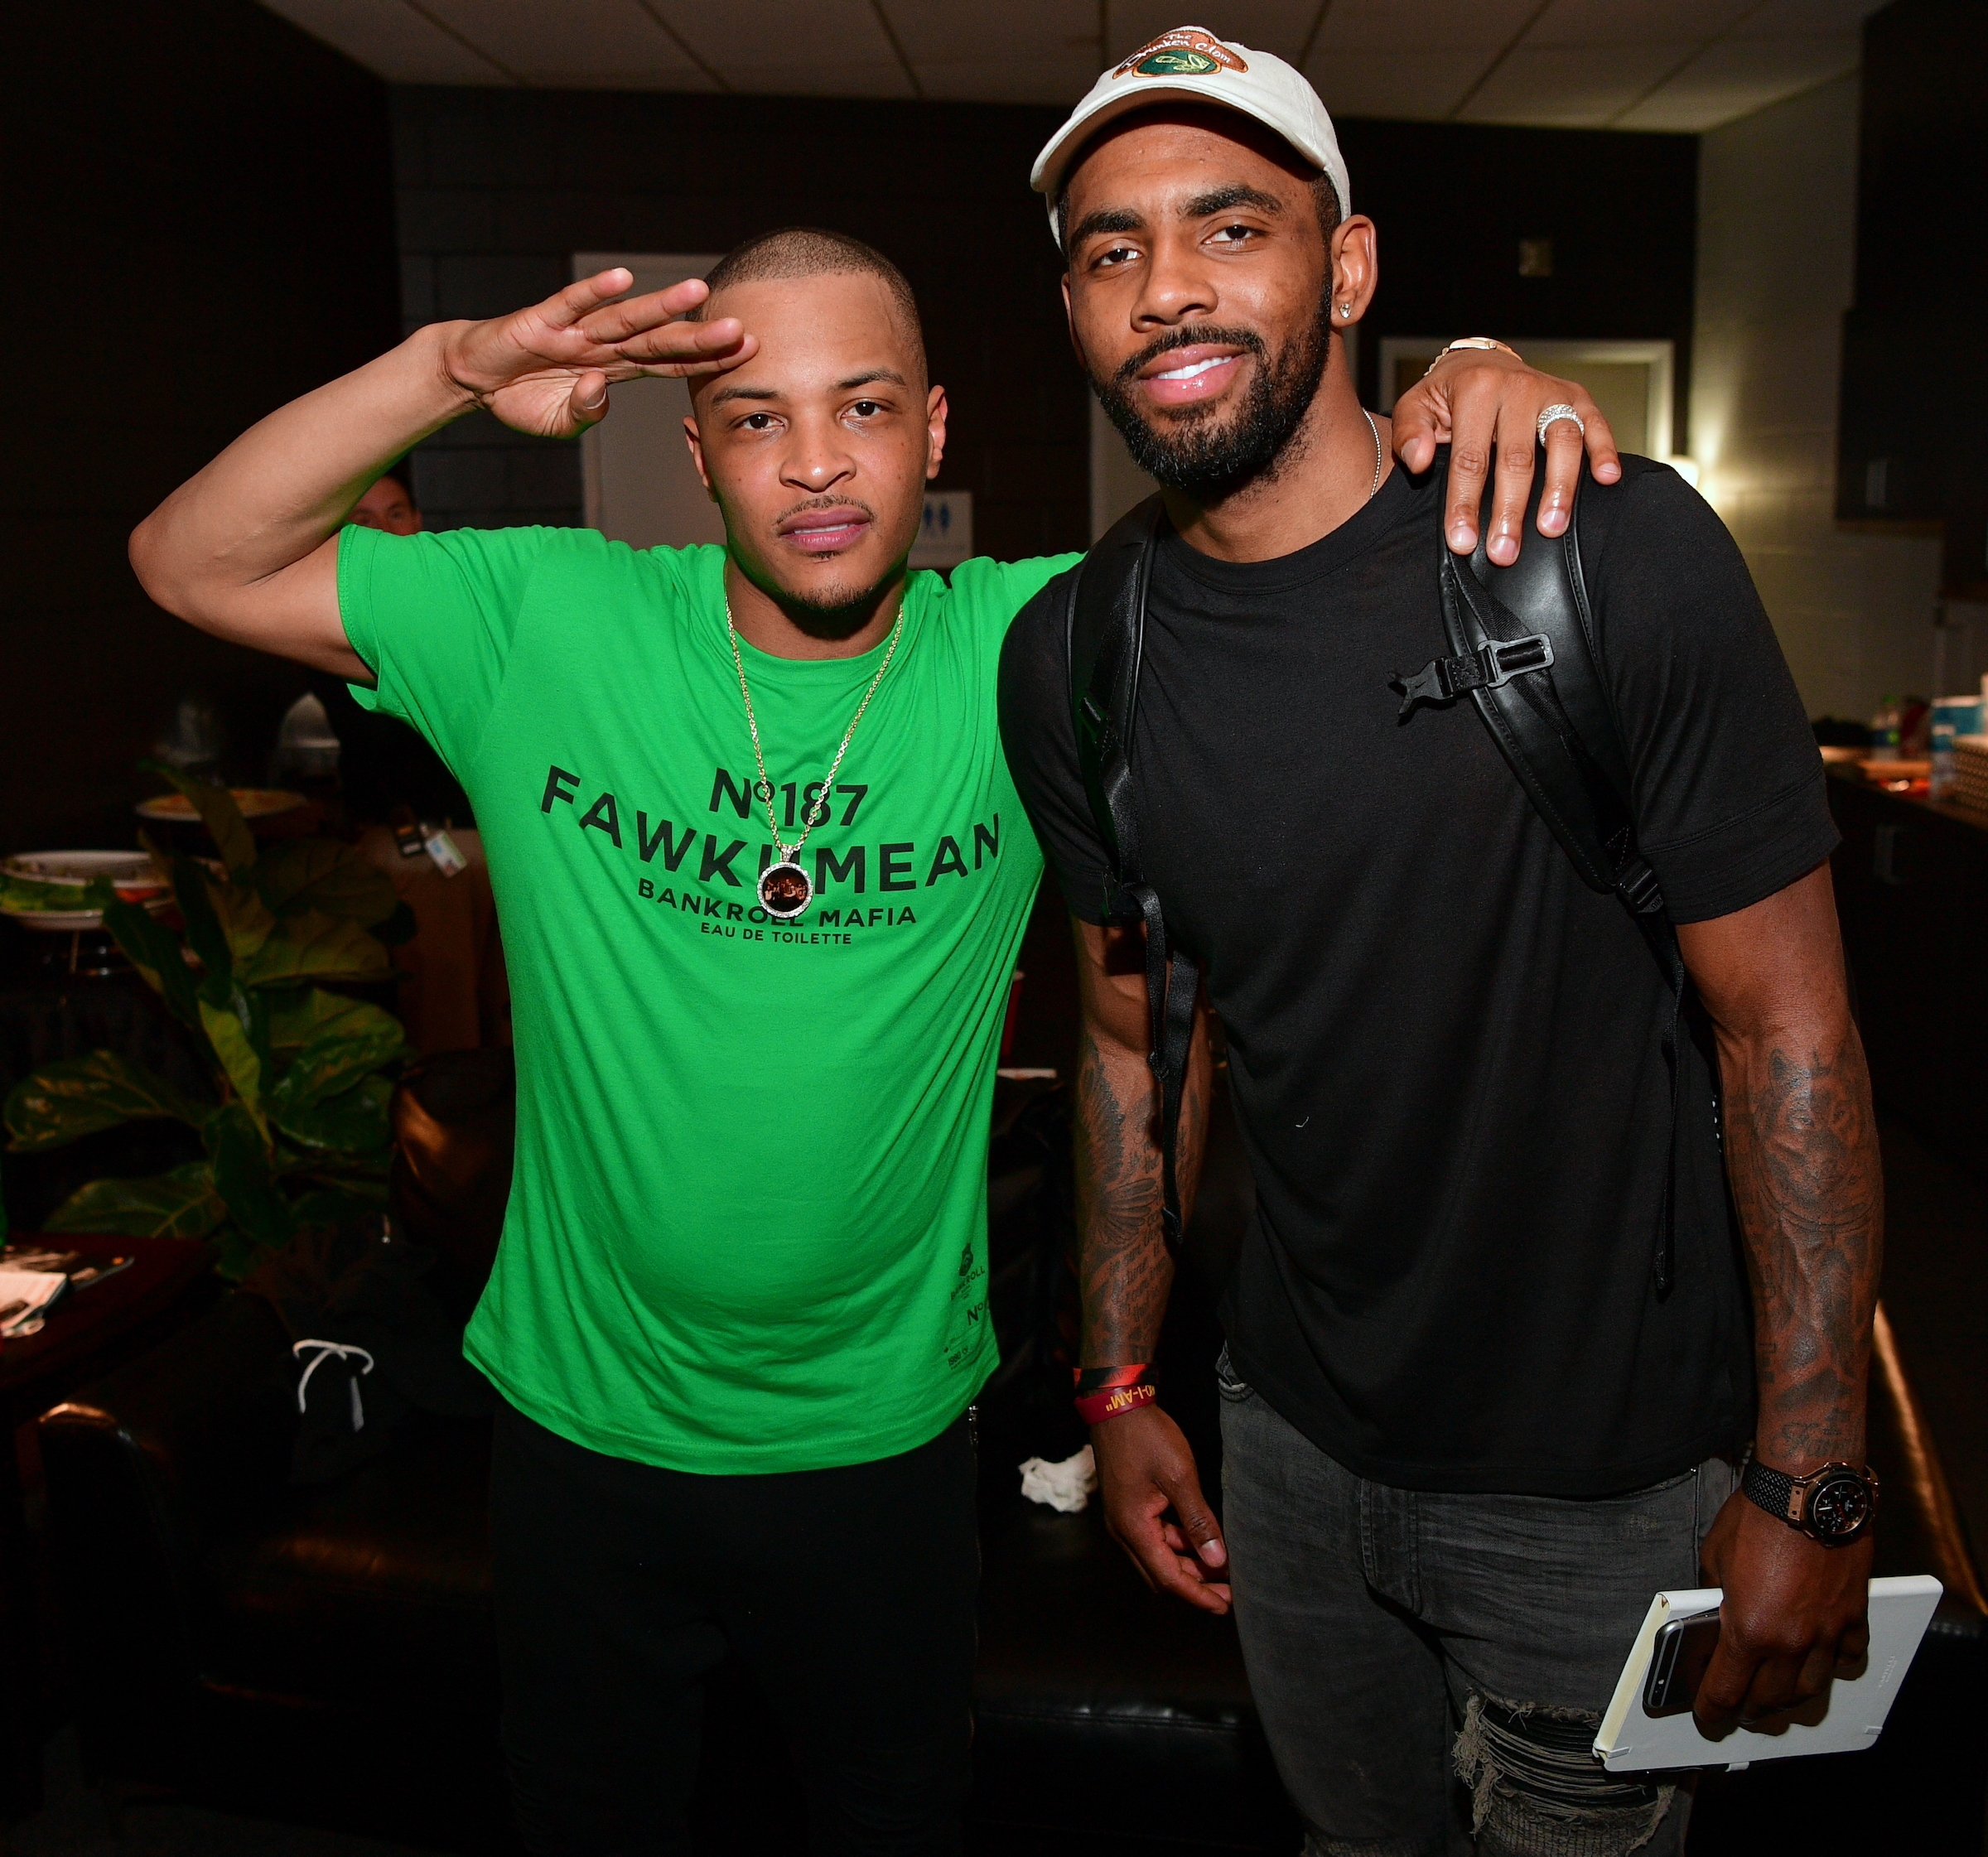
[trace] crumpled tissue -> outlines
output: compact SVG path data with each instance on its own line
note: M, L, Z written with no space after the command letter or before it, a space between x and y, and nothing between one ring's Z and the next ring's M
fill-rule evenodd
M1098 1482L1093 1451L1088 1444L1069 1459L1054 1463L1035 1456L1021 1464L1021 1492L1025 1498L1065 1513L1077 1512L1086 1507Z

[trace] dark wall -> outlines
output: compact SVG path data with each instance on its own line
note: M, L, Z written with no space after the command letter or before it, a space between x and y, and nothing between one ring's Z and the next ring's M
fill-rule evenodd
M1845 321L1837 514L1860 522L1940 523L1944 531L1943 590L1969 600L1988 597L1988 464L1980 436L1988 420L1988 352L1981 340L1983 301L1988 296L1988 11L1976 0L1896 0L1865 22L1860 135L1855 301Z
M0 80L9 285L0 298L10 431L0 483L0 849L133 842L132 801L152 788L133 771L185 695L215 702L232 735L234 772L260 776L281 708L302 685L289 667L200 635L149 605L125 561L129 528L170 490L263 412L390 343L398 326L386 87L248 0L92 0L90 6L29 8L13 17Z
M574 250L715 251L779 223L823 223L870 239L903 264L924 304L936 375L952 389L953 430L942 485L974 492L977 545L1001 554L1081 546L1087 538L1088 411L1061 321L1058 258L1025 176L1062 112L1036 108L409 88L394 98L404 310L410 323L509 310L549 293L567 280ZM1365 394L1374 397L1379 336L1484 332L1524 338L1669 339L1677 344L1678 444L1683 445L1696 235L1696 141L1692 137L1350 121L1340 125L1358 205L1382 227L1382 289L1364 329ZM431 523L578 522L582 499L577 450L520 438L483 418L463 422L424 450L416 471ZM1518 275L1519 240L1544 236L1554 244L1551 277Z
M1087 539L1088 430L1083 389L1064 335L1056 284L1061 265L1025 175L1036 150L1061 118L1056 110L976 105L436 89L398 90L394 107L405 311L410 322L493 314L538 299L569 281L575 250L721 251L754 233L791 222L826 224L871 241L904 266L924 307L934 374L951 390L952 423L942 486L973 492L977 546L996 555L1030 554L1080 545ZM417 490L432 525L581 520L578 448L522 439L481 417L463 422L425 448L417 465Z
M1375 304L1363 324L1362 393L1373 403L1381 338L1488 333L1522 345L1527 339L1667 340L1676 344L1673 444L1685 450L1696 260L1698 143L1696 137L1348 119L1338 125L1357 210L1373 218L1378 229L1382 281ZM1551 241L1551 275L1525 277L1518 271L1521 240Z

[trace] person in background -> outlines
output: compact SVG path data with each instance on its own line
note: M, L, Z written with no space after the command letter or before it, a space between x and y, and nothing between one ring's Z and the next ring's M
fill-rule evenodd
M359 847L392 882L416 918L416 935L393 952L403 977L398 1009L412 1043L421 1054L510 1043L509 999L489 867L469 797L434 749L408 722L359 705L344 679L313 670L308 680L340 744L340 784L348 819L359 829ZM352 524L401 538L421 533L424 525L404 461L379 477L353 507L348 519ZM430 853L428 827L442 828L461 860Z
M475 826L474 811L464 789L430 745L410 726L391 716L368 710L358 703L342 679L314 673L309 681L340 745L340 779L348 815L355 823L391 823L404 808L417 821L454 829ZM391 535L409 536L422 533L424 521L410 486L411 476L404 462L373 484L350 514L351 523Z
M1673 1124L1671 981L1628 909L1585 885L1468 701L1403 709L1401 677L1447 652L1438 571L1446 528L1441 477L1392 469L1387 428L1361 406L1338 331L1358 323L1378 287L1375 227L1356 213L1331 121L1305 79L1272 55L1184 28L1106 75L1036 164L1064 253L1071 335L1097 393L1162 490L1165 519L1151 551L1129 786L1142 875L1205 977L1180 1149L1189 1199L1211 1082L1207 1013L1218 1014L1257 1205L1223 1300L1221 1517L1151 1373L1171 1283L1141 928L1124 924L1078 759L1069 683L1068 576L1030 601L1007 635L1001 699L1008 762L1074 916L1084 1022L1077 1089L1085 1397L1108 1524L1151 1585L1237 1619L1253 1695L1314 1857L1671 1857L1686 1817L1669 1777L1608 1773L1590 1752L1596 1727L1655 1591L1723 1586L1719 1646L1695 1700L1710 1731L1813 1697L1863 1655L1875 1488L1865 1463L1865 1380L1881 1248L1883 1189L1868 1076L1848 1002L1827 859L1836 837L1804 711L1741 557L1715 514L1672 470L1641 458L1580 490L1578 526L1593 626L1631 764L1639 842L1661 888L1691 984ZM1546 408L1551 444L1575 444L1566 408Z

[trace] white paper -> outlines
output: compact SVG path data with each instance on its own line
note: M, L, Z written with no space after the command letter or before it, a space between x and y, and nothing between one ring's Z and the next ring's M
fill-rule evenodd
M67 1276L60 1272L0 1267L0 1310L19 1301L27 1305L0 1321L0 1337L37 1329L47 1306L67 1287Z
M468 860L446 829L436 828L423 837L423 847L433 865L446 877L452 877L468 867Z
M1093 1449L1088 1444L1069 1459L1054 1463L1034 1456L1021 1464L1021 1493L1026 1498L1069 1514L1083 1510L1098 1483Z
M1822 1697L1764 1729L1736 1728L1715 1741L1701 1734L1690 1711L1652 1718L1643 1711L1643 1695L1657 1632L1670 1617L1688 1618L1717 1608L1724 1597L1720 1588L1657 1593L1630 1650L1593 1748L1610 1772L1644 1772L1690 1768L1737 1767L1763 1760L1858 1749L1875 1744L1943 1589L1937 1578L1920 1575L1873 1580L1870 1585L1870 1651L1863 1671L1854 1678L1836 1677Z

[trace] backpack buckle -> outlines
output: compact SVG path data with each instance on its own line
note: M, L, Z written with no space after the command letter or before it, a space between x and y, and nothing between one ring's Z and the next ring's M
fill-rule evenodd
M1391 680L1391 687L1402 692L1403 700L1397 720L1406 721L1418 702L1444 703L1471 689L1502 687L1518 676L1550 668L1556 660L1551 639L1546 634L1535 634L1509 640L1489 640L1474 652L1462 657L1437 658L1416 673L1400 674Z

